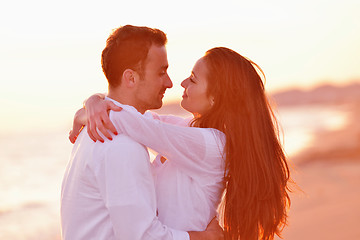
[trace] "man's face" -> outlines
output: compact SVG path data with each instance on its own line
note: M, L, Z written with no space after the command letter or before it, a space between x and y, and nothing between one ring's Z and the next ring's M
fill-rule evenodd
M147 58L145 62L143 78L139 83L136 93L136 97L139 107L145 111L151 109L159 109L162 105L162 101L165 92L167 88L171 88L173 84L167 73L168 63L166 50L165 46L160 46L152 45L149 50Z

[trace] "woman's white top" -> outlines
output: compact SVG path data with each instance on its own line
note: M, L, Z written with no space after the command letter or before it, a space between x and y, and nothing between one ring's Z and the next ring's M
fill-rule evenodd
M128 135L136 141L150 148L159 153L152 164L155 183L158 212L158 217L161 222L169 227L180 230L189 231L201 231L205 230L208 224L217 214L217 208L224 189L223 181L225 164L224 162L223 151L225 143L225 135L216 129L188 127L189 119L185 119L173 116L160 116L153 113L153 119L144 116L137 112L123 109L117 118L113 118L114 124L117 130L121 133ZM168 159L163 163L160 161L162 156Z

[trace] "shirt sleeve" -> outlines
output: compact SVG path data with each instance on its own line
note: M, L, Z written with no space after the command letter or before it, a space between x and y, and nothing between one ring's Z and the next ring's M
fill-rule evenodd
M184 118L179 116L171 115L160 115L154 112L150 111L151 115L152 113L153 118L162 122L175 125L181 126L188 127L190 122L192 118Z
M169 228L161 223L156 216L156 205L154 183L148 168L148 153L144 148L137 146L126 144L121 145L116 141L108 142L109 146L104 153L104 158L100 163L96 174L98 181L100 191L104 200L105 205L108 210L116 239L147 240L189 240L189 236L187 232L177 230ZM119 137L126 137L120 135Z
M207 128L186 127L169 124L153 119L145 117L139 113L131 110L124 109L119 112L112 112L111 119L118 131L128 135L136 141L141 143L154 150L162 155L182 169L193 178L197 178L200 181L206 181L213 178L216 175L223 175L224 171L224 164L222 160L224 135L218 130Z

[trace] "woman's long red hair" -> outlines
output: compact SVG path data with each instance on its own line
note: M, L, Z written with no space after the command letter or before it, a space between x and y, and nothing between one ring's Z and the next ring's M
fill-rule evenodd
M222 218L226 239L237 240L267 240L274 239L275 234L279 236L287 221L287 210L290 204L288 183L290 179L290 173L285 154L279 141L279 134L277 122L266 96L264 86L258 71L263 72L256 64L230 49L226 48L214 48L206 52L204 57L208 72L207 76L208 84L208 95L214 97L214 104L209 112L193 120L192 125L198 127L215 128L225 133L226 139L224 154L226 167L225 176L225 193L221 206L220 217Z

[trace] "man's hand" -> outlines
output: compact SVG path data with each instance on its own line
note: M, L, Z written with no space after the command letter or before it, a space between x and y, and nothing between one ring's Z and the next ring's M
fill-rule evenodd
M207 227L205 231L207 233L208 237L207 239L212 240L223 240L224 238L223 230L219 224L218 219L215 217L214 217Z
M190 240L224 240L224 237L223 230L220 226L218 221L216 217L214 217L207 227L205 231L201 232L188 232L190 237Z

